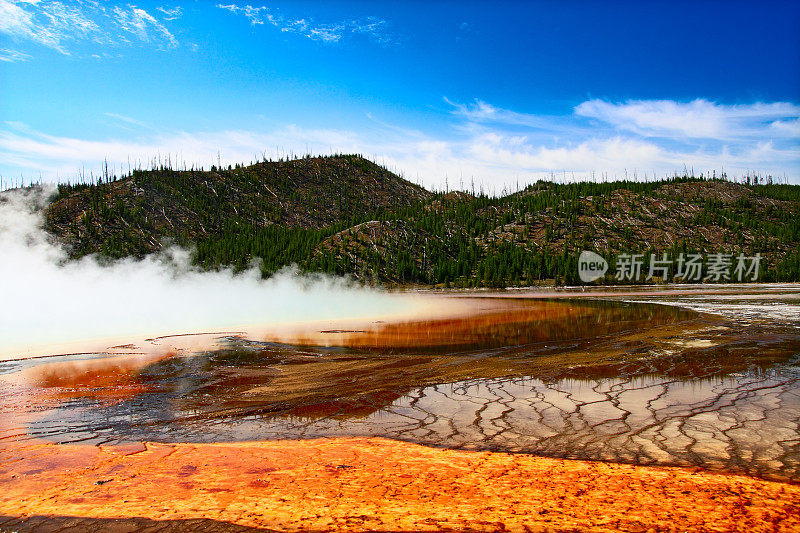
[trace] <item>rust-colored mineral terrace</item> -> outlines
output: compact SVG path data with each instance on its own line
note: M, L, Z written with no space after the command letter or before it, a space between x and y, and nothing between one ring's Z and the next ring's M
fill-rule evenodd
M332 439L216 444L139 444L107 447L45 444L7 447L0 453L0 529L93 531L115 527L117 531L190 529L202 526L218 531L258 528L283 531L637 531L796 531L800 526L800 486L690 469L622 465L499 453L444 450L376 438Z

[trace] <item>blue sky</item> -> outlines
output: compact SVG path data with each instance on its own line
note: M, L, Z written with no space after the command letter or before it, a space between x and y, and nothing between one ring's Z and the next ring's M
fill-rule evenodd
M684 170L770 173L800 183L800 8L789 2L436 2L206 2L198 1L117 3L85 0L72 2L0 0L0 174L5 179L74 179L79 168L96 172L105 158L118 172L160 156L208 167L219 159L226 164L291 153L360 152L430 187L457 187L473 180L497 191L553 174L562 179L607 175L645 178Z

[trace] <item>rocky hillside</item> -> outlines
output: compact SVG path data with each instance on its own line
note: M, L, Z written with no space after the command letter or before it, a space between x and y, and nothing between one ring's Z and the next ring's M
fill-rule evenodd
M131 176L90 186L62 186L46 213L47 229L71 245L75 256L98 252L114 256L146 254L160 249L167 238L183 244L228 233L275 225L287 228L320 229L411 205L432 198L431 193L358 156L308 158L205 171L177 171L166 169L151 171L134 171Z
M672 258L681 253L760 253L764 258L760 280L800 280L800 185L744 184L686 176L650 183L630 182L558 184L543 181L500 199L461 193L433 194L356 155L260 163L252 166L204 171L148 171L90 186L63 186L46 212L46 228L70 247L75 258L92 252L111 257L151 254L170 242L193 247L195 262L209 268L228 266L246 268L257 257L265 275L293 262L308 270L348 274L367 281L396 284L495 286L577 282L577 258L581 250L593 250L612 260L619 253L669 254ZM611 272L602 282L615 282Z

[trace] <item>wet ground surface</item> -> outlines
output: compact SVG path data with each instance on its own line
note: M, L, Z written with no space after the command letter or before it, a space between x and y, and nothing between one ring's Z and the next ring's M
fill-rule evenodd
M709 532L732 531L761 532L797 531L800 526L800 485L707 471L699 468L655 467L540 457L536 455L450 450L373 437L202 444L141 443L115 446L23 444L0 449L0 531L127 531L242 531L245 526L273 531L324 532L331 531L528 532Z
M693 465L715 470L747 473L778 480L800 481L800 321L796 289L745 294L679 295L609 295L559 299L465 298L473 312L454 317L403 323L366 323L350 329L301 329L280 336L218 335L209 349L141 352L138 346L121 347L113 354L83 354L0 363L0 444L43 440L62 443L112 444L141 441L174 442L213 442L355 436L376 436L447 448L501 451L640 464Z

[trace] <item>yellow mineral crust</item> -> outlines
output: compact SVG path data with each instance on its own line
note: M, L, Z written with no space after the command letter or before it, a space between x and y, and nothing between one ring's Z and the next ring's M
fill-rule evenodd
M545 458L519 454L447 450L377 438L335 438L297 441L288 440L217 444L175 444L141 443L112 446L37 444L14 443L0 448L0 531L33 529L45 525L91 531L116 523L113 519L126 519L126 529L182 525L187 529L204 526L241 531L248 526L283 531L448 531L469 529L479 531L800 531L800 485L766 481L757 478L674 467L652 467Z

